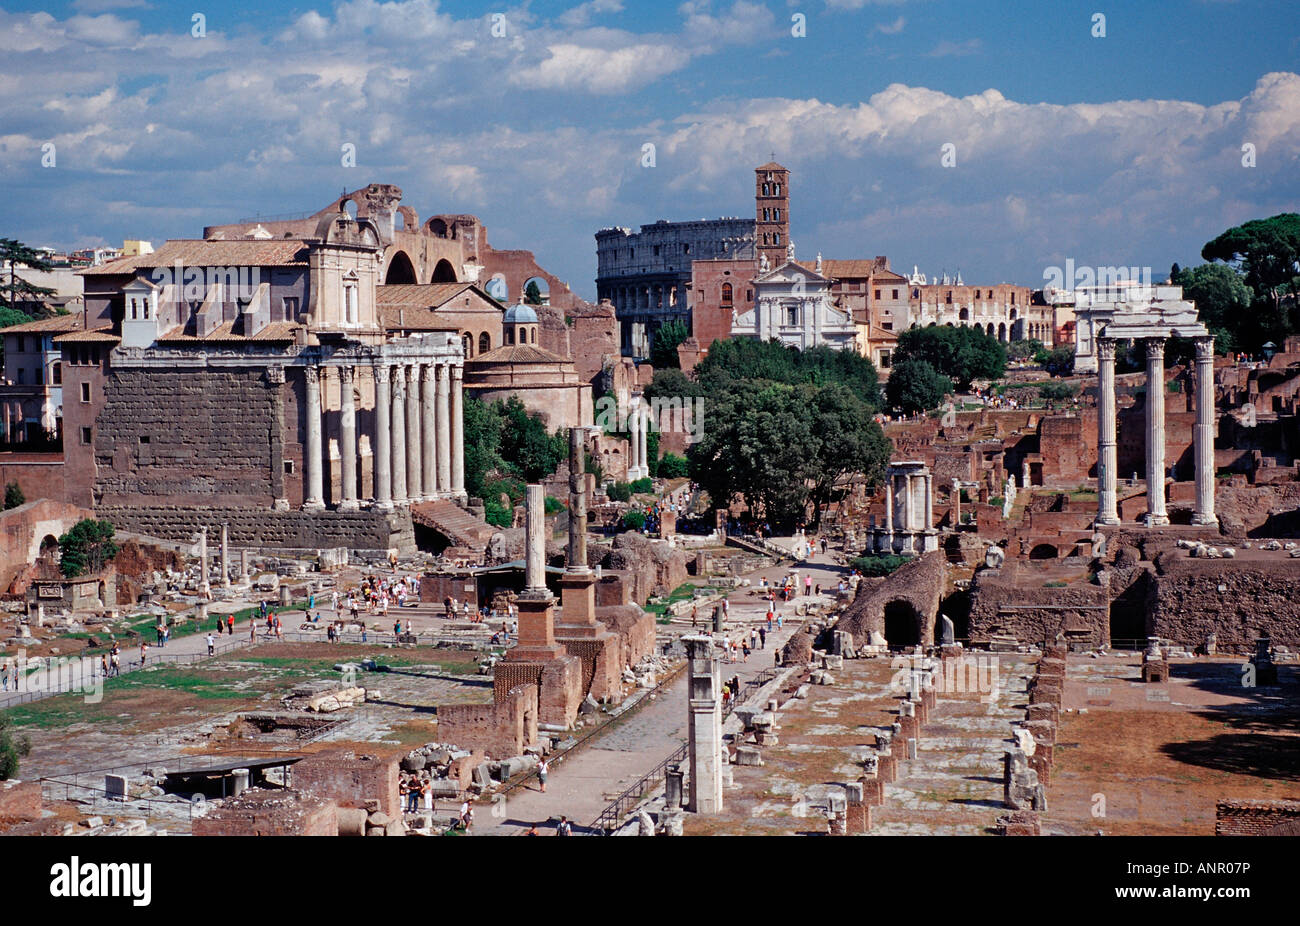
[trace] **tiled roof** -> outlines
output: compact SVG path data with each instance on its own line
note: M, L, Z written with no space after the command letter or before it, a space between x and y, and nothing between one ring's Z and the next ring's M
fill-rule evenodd
M467 366L479 363L516 363L520 364L531 363L572 363L568 359L534 345L509 345L496 348L466 361Z
M441 306L474 284L463 282L449 282L447 283L415 284L387 284L376 287L376 300L379 307L391 306L435 308Z
M168 241L153 253L122 258L77 272L83 276L133 274L138 270L172 266L179 261L183 266L206 267L307 266L308 258L307 243L299 239L247 239L225 240L177 239Z
M71 343L118 343L121 339L111 333L111 326L106 326L86 331L76 331L58 336L54 340L56 344Z
M41 333L78 331L83 328L83 315L78 314L58 315L6 327L0 330L4 334Z
M244 342L280 342L293 340L295 331L301 326L296 323L290 322L275 322L268 325L255 335L248 337L233 333L235 321L225 321L204 337L185 334L183 326L172 329L159 337L158 342L179 343Z

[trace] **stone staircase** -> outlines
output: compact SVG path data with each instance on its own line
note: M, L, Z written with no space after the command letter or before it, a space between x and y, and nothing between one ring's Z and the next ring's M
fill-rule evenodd
M497 529L471 514L452 501L443 499L412 504L410 508L413 522L444 535L453 545L481 551L486 548L490 539Z

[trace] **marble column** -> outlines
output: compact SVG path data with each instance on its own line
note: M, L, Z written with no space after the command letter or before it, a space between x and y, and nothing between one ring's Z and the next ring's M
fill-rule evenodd
M525 587L523 594L530 597L545 597L550 595L546 586L545 567L545 555L546 539L544 505L544 490L540 484L528 484L526 488L526 532Z
M451 390L450 395L451 417L451 457L450 461L451 479L450 492L459 497L465 497L464 457L463 388L463 366L453 365L451 369Z
M340 509L350 510L358 508L357 491L357 451L356 414L354 394L354 368L350 366L338 367L340 386L340 429L339 433L341 481L341 494Z
M422 476L423 494L426 500L438 498L436 440L437 436L436 423L436 372L433 364L422 364L421 369L421 394L420 404L422 423L421 435L422 441Z
M221 527L220 553L221 555L221 578L220 585L227 588L231 586L228 535L228 524L223 523Z
M1196 503L1191 523L1199 525L1217 525L1215 510L1215 478L1216 472L1214 442L1215 437L1214 348L1214 338L1196 338L1195 343L1196 390L1196 422L1194 432L1194 454Z
M450 372L448 363L440 363L437 367L436 413L437 423L437 492L446 493L451 492L451 470L450 466L451 448L450 404Z
M650 473L648 462L648 434L650 423L648 413L642 406L639 417L638 436L639 442L638 457L640 464L640 478L648 477Z
M637 458L639 443L637 436L638 407L634 398L629 402L628 419L628 431L629 435L628 448L628 472L627 477L628 481L632 481L638 477L639 464Z
M1095 523L1099 525L1116 525L1120 523L1117 506L1116 396L1115 391L1115 340L1110 338L1099 338L1095 341L1098 364L1099 388L1098 413L1098 513Z
M405 408L406 416L405 426L406 430L405 440L407 485L407 497L413 502L421 500L424 493L421 465L420 406L420 377L418 364L403 366L403 374L406 380L406 390L407 400Z
M689 658L688 722L689 808L692 812L709 814L721 812L723 807L722 751L725 747L722 737L720 701L721 675L711 636L700 635L683 637Z
M408 499L406 464L407 459L405 438L406 428L406 380L401 366L395 366L392 372L391 426L390 430L392 446L392 486L393 500L395 504L405 504Z
M925 501L925 521L922 529L929 531L933 526L933 476L929 474L924 475Z
M313 366L309 366L304 369L306 388L306 438L304 452L304 464L306 479L306 495L303 508L323 508L323 460L321 403L319 370Z
M1146 475L1148 502L1145 522L1148 527L1167 525L1169 521L1165 504L1165 412L1164 353L1165 338L1159 337L1145 339L1147 364L1146 463Z
M391 381L390 368L383 363L373 368L375 387L374 477L376 506L383 510L391 510L393 506L392 489L391 436L390 432L391 414Z
M894 476L886 475L886 482L885 541L885 552L892 552L894 529Z

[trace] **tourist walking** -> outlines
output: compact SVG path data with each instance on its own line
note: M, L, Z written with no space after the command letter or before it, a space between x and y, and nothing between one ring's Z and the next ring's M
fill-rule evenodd
M109 666L107 654L101 654L100 667L100 676L103 678L107 678L109 674ZM7 668L6 671L6 682L5 686L7 690Z
M147 658L148 644L142 641L140 649L140 663L141 667L144 667Z
M256 617L250 617L250 634L249 639L250 643L255 643L256 639L257 621Z
M543 757L539 762L537 769L541 792L545 794L546 788L547 778L549 770L549 765Z
M562 815L560 820L556 828L556 836L572 836L572 828L566 816Z
M215 639L212 633L209 632L206 638L207 648L209 657L215 655Z
M226 623L227 625L227 631L229 636L233 637L235 620L232 614L228 615Z
M759 642L759 648L761 649L765 648L765 644L767 632L764 628L760 627L758 630ZM770 617L769 619L769 627L770 625Z

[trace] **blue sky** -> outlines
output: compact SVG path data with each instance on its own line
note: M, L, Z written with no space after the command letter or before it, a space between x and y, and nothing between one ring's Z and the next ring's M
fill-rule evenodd
M1250 0L977 3L936 0L707 0L665 5L612 0L525 3L347 2L274 6L109 0L0 4L0 185L7 207L0 234L56 248L199 235L202 227L251 215L310 211L367 182L397 183L418 213L475 212L497 247L525 247L585 297L594 295L595 230L610 226L752 213L752 168L772 155L792 169L792 235L802 257L890 257L896 269L961 270L967 282L1042 284L1045 268L1064 264L1151 266L1162 275L1172 261L1194 265L1203 242L1242 220L1297 209L1300 180L1300 36L1293 3ZM339 164L343 143L356 144L357 167ZM646 142L656 145L655 167L639 165ZM55 144L56 165L42 168L42 145ZM204 37L191 35L195 13L206 16ZM492 13L504 14L504 36L492 35ZM1105 14L1105 37L1093 37L1095 13ZM955 167L941 165L943 145L953 145ZM806 37L791 35L795 15L805 18ZM1246 144L1253 145L1254 167L1242 165Z

